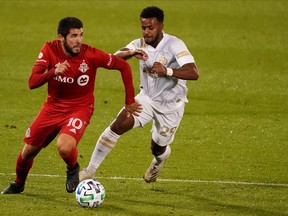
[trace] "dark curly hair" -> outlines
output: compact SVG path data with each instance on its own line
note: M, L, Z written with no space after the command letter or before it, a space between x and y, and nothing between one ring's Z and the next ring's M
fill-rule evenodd
M140 19L143 18L153 18L155 17L159 22L163 22L164 20L164 14L163 10L155 6L151 6L144 8L141 13L140 15Z
M75 17L66 17L59 21L58 29L57 30L58 34L60 34L64 37L66 38L71 28L75 28L78 29L83 28L83 24L81 20Z

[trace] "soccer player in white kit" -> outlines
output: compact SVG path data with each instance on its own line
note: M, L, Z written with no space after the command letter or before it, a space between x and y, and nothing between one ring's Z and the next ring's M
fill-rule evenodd
M171 151L170 145L174 139L175 133L180 123L184 113L184 106L188 101L186 97L187 93L186 80L197 80L199 75L194 59L183 41L176 37L163 32L163 28L164 12L158 7L151 6L144 9L140 15L140 20L143 37L132 41L125 47L114 54L126 60L133 57L139 59L141 84L140 87L140 93L136 96L136 100L142 105L142 112L134 115L128 114L124 107L116 118L99 137L89 163L88 167L79 173L79 177L80 181L91 178L95 175L97 169L103 161L106 156L114 147L121 135L133 128L138 127L142 127L152 120L152 130L151 149L154 157L150 165L143 178L148 183L156 181L163 166Z

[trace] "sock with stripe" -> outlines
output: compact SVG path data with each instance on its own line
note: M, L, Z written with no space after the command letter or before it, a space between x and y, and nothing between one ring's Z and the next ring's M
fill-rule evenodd
M105 158L111 151L115 146L120 136L112 131L109 125L101 135L98 140L95 147L88 166L87 169L92 175L94 175L96 171L97 167L98 168Z

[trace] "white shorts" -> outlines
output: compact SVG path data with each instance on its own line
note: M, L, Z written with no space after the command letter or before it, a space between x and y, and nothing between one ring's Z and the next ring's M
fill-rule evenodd
M137 116L133 115L135 122L133 128L138 127L142 127L153 119L152 128L152 138L154 142L161 146L165 146L170 144L173 142L176 131L182 119L184 112L185 103L184 102L174 110L171 112L166 112L164 113L160 110L167 110L167 105L161 105L157 104L153 101L146 95L140 93L136 96L136 100L142 105L142 112Z

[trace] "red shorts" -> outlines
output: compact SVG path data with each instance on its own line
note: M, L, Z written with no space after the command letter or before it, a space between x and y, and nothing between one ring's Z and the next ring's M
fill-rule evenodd
M41 147L45 147L59 134L64 133L70 135L75 138L78 143L83 135L86 128L89 124L93 113L93 108L86 107L82 107L68 112L63 112L63 110L57 110L53 109L43 106L38 114L30 126L27 130L25 135L23 139L25 143L35 146Z

